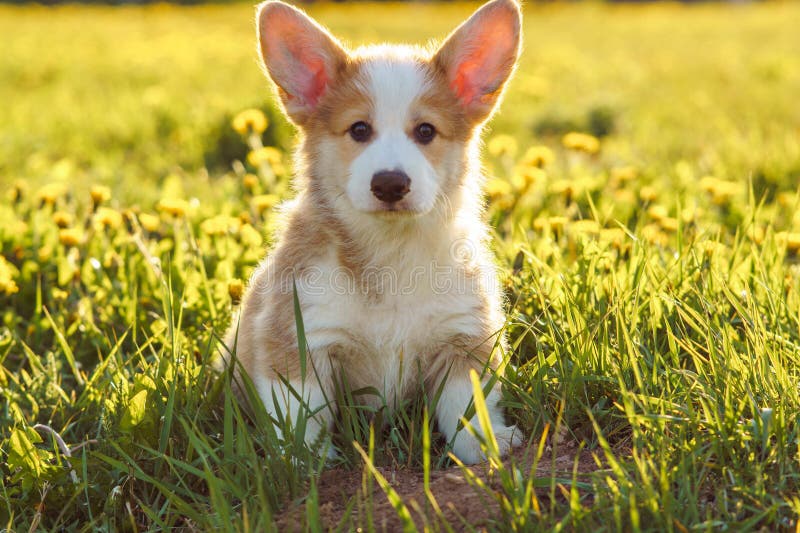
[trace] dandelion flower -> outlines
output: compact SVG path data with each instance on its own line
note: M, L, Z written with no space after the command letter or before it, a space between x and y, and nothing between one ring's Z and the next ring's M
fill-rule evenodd
M269 123L267 118L261 110L257 109L246 109L236 115L233 119L231 124L234 130L243 136L248 135L251 131L258 134L263 133L267 128Z
M623 248L628 243L628 235L622 228L606 228L599 231L599 238L601 242L605 242L610 244L617 249Z
M700 188L711 195L713 204L723 205L740 191L741 187L737 183L724 180L711 176L706 176L700 179Z
M94 215L93 220L95 227L99 229L114 229L120 227L123 221L121 213L111 208L105 207L100 207Z
M215 236L221 236L230 233L237 233L242 225L241 220L237 217L233 217L226 215L218 215L211 218L207 219L201 223L201 230L208 235Z
M533 221L533 225L534 229L540 231L546 229L553 231L559 230L569 223L569 218L562 216L555 216L551 217L538 218Z
M90 190L90 194L92 201L95 206L99 205L107 201L111 198L111 192L110 188L105 186L99 185L93 185Z
M247 160L253 166L259 166L263 163L267 163L271 165L277 165L281 163L283 155L281 151L274 147L261 147L248 153Z
M704 241L700 243L700 247L705 256L709 258L723 253L727 251L726 246L721 243L714 241Z
M656 245L665 246L668 242L668 237L662 230L658 224L650 223L641 228L640 233L644 240Z
M11 203L16 203L20 202L23 198L27 190L27 183L21 180L16 180L11 188L8 192L7 195Z
M551 193L564 195L566 197L571 197L576 195L577 190L577 184L574 180L566 179L561 179L553 181L550 185L549 189Z
M265 211L271 208L278 203L279 199L278 195L272 194L266 194L262 195L258 195L253 197L251 201L254 209L260 213Z
M79 229L72 228L70 229L63 229L59 231L59 240L62 245L71 247L76 246L81 243L82 238L82 234Z
M599 139L589 134L574 132L569 132L562 139L563 146L571 150L580 151L590 154L596 154L600 149L600 143Z
M259 182L259 180L257 176L251 173L247 173L243 178L243 185L245 189L252 192L257 186Z
M240 279L235 279L228 282L228 292L230 297L233 304L236 305L240 302L244 291L244 283Z
M62 229L71 226L75 218L70 213L63 211L56 211L53 215L53 220L56 225L57 226Z
M647 211L647 213L653 220L659 221L669 216L668 209L662 205L656 204L650 206Z
M155 232L159 229L160 225L160 219L158 216L151 214L143 213L138 216L139 221L143 229L149 232Z
M671 233L676 232L679 228L679 219L672 217L664 217L658 220L658 221L662 229L666 231Z
M488 150L491 155L496 156L501 156L506 155L512 157L517 153L518 146L515 138L509 135L501 134L493 137L488 144Z
M552 163L555 158L553 151L549 147L542 145L536 145L527 149L522 160L523 164L539 168L544 168Z
M163 199L157 204L157 209L161 212L172 216L176 218L181 218L186 215L190 206L187 201L180 199Z
M257 248L261 247L263 243L263 239L260 233L253 226L248 223L244 223L241 228L240 233L241 242L246 245L253 248Z
M793 252L797 252L800 248L800 232L778 232L775 236L776 240L780 245L785 246L788 251Z
M9 296L18 292L19 288L14 278L19 275L19 270L14 265L9 262L0 254L0 292L8 296Z
M639 194L640 199L645 202L651 202L657 199L658 195L657 191L654 187L650 186L645 186L640 189Z
M680 212L680 217L683 222L687 224L693 222L704 214L704 210L700 208L685 208Z
M620 182L626 182L634 180L638 176L638 172L636 168L632 166L625 166L612 169L611 174L612 178Z
M497 178L489 180L486 184L486 191L487 195L491 198L496 198L508 194L512 192L512 188L511 184L507 181Z
M576 220L570 224L569 228L572 232L579 233L590 234L594 235L599 233L600 229L599 223L593 220Z
M39 201L45 204L54 205L59 198L65 195L67 190L65 185L61 183L51 183L40 188L37 192L36 196Z
M514 176L516 185L520 188L526 188L538 182L544 182L547 177L547 173L539 167L528 165L520 165L515 170Z

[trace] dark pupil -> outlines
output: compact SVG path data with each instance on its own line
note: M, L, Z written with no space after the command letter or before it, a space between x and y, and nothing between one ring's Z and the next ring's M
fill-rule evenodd
M435 131L432 125L426 123L422 123L424 124L419 125L417 129L417 135L420 141L425 142L429 141L433 138Z
M351 126L350 131L351 137L355 140L359 142L365 142L369 137L371 133L371 128L366 122L360 121L355 123Z

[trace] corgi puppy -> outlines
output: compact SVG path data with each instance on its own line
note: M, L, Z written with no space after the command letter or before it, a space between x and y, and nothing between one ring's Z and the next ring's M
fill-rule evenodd
M324 430L332 428L336 379L340 378L354 390L369 387L379 390L388 407L423 384L431 399L436 398L435 417L458 459L471 465L484 459L478 439L458 426L474 395L469 370L476 370L486 386L492 373L503 372L503 298L482 218L481 174L478 151L481 128L493 112L516 65L521 39L521 11L515 0L493 0L480 8L434 51L414 47L382 45L346 50L337 39L298 9L278 1L263 2L257 9L257 30L263 67L275 84L287 116L301 130L295 177L296 197L284 211L285 221L274 248L253 273L238 315L225 339L229 360L235 357L250 377L269 414L296 420L301 408L308 413L306 440L311 445ZM486 396L493 431L503 454L523 441L517 427L505 425L498 382ZM299 349L294 295L299 303L306 347ZM481 435L483 430L475 416L470 423Z

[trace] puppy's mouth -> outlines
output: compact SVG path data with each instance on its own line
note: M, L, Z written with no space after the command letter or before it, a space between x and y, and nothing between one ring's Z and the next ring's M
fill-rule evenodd
M414 217L421 216L423 212L403 200L399 202L380 202L380 204L370 211L370 213L384 218L393 218Z

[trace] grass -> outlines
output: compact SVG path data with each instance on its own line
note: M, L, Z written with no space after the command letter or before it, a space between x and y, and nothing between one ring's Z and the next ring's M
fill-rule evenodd
M487 135L488 213L508 295L508 332L513 348L505 386L509 414L529 435L533 465L500 463L486 442L493 480L462 470L468 484L498 511L483 527L493 530L773 530L798 528L800 476L800 313L800 129L800 46L793 23L799 6L778 3L761 5L635 6L568 5L526 8L526 51L501 113ZM199 7L0 7L0 30L9 44L0 59L0 98L13 104L0 107L0 312L0 526L13 530L270 530L292 502L306 502L302 528L327 529L319 484L326 466L296 433L281 439L258 404L247 410L229 398L229 379L218 379L209 364L216 344L277 222L270 207L289 193L291 130L275 111L254 57L251 5ZM342 406L333 443L341 450L340 469L365 468L364 482L341 514L341 529L381 529L375 510L385 493L406 529L463 530L430 491L431 475L452 465L423 400L414 397L398 412L357 408L356 392L343 387L336 392ZM382 39L422 41L445 34L473 5L319 4L310 12L354 44ZM229 126L233 115L251 106L265 110L272 124L261 138L243 138ZM390 470L417 472L425 488L425 501L410 501L391 486ZM591 472L557 468L555 458L582 449L597 459ZM408 521L419 507L425 520Z

